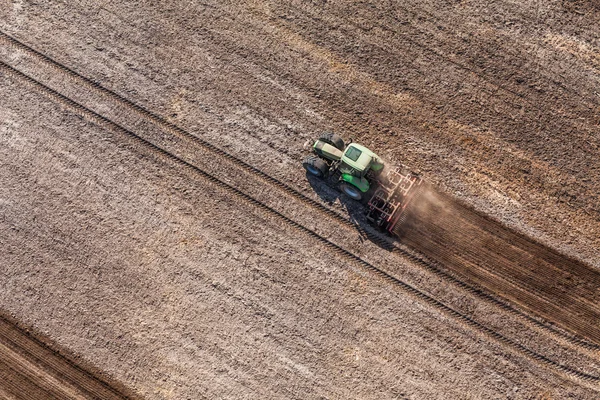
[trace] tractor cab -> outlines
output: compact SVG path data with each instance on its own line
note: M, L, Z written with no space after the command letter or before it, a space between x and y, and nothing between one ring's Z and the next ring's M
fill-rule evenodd
M362 178L372 169L377 171L383 168L383 162L375 154L365 147L359 144L351 143L345 150L340 160L339 169L341 173L347 173Z
M341 184L342 191L352 198L358 200L362 199L362 193L366 193L371 188L371 183L367 176L370 171L379 172L383 167L383 163L379 157L367 148L359 144L351 143L345 150L340 160L338 169L341 174L341 179L347 185Z

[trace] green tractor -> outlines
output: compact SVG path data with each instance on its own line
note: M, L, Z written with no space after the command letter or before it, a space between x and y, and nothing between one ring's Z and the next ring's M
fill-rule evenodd
M366 147L352 142L347 147L341 137L332 133L324 133L313 143L312 148L315 154L306 157L302 164L309 174L320 178L337 177L340 190L352 199L360 201L369 190L384 166L382 159Z

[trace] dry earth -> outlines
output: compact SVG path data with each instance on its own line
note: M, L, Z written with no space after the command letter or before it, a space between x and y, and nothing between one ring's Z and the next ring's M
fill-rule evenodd
M122 130L71 106L3 68L0 77L0 283L0 307L146 398L222 398L443 399L452 398L598 398L599 386L548 366L400 289L280 218L126 135ZM329 188L307 180L300 167L303 143L323 130L333 130L375 149L391 162L403 162L452 195L510 227L595 268L600 268L599 133L600 8L592 1L330 2L96 2L0 1L0 30L94 81L292 186L296 190L361 223L360 210ZM142 115L130 107L0 37L0 60L198 167L365 260L525 348L592 377L600 374L598 350L579 346L441 278L407 258L389 252L245 170Z

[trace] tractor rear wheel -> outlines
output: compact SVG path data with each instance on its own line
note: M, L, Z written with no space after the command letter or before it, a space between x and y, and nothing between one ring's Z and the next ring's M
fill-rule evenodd
M331 145L335 147L340 151L344 151L345 147L344 141L343 140L339 135L332 133L323 133L319 136L319 140L320 140Z
M304 159L303 163L303 167L307 170L308 173L314 176L321 178L325 176L328 172L329 168L326 162L319 158L315 156L309 156Z
M360 201L362 198L362 192L356 187L350 184L344 182L340 184L340 190L349 197L353 199L354 200Z

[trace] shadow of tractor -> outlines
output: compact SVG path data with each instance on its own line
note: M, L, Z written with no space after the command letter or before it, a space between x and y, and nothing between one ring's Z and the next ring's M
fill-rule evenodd
M363 199L359 201L352 199L343 193L338 188L338 178L334 176L330 176L326 178L318 178L306 172L306 178L314 192L318 195L321 200L328 205L333 205L337 202L347 214L351 223L355 227L361 242L367 240L375 244L381 248L390 251L394 248L393 244L396 239L388 234L380 231L369 222L366 217L368 201L371 195L370 191L364 194Z

